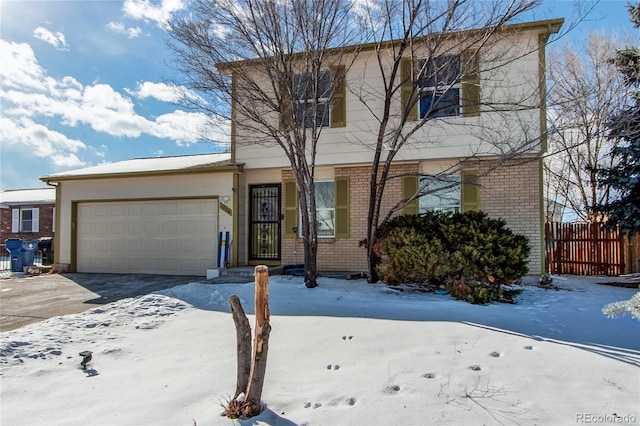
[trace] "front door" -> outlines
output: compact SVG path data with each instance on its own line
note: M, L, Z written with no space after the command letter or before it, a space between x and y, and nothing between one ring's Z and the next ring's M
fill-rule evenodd
M281 246L280 242L281 224L281 188L280 184L264 184L262 185L251 185L249 188L250 196L249 251L249 261L279 261Z

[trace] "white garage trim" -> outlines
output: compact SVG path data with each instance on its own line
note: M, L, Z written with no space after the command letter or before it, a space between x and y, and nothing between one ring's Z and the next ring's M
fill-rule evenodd
M203 199L137 200L87 202L77 202L76 225L76 268L77 272L102 273L138 273L176 275L193 275L204 276L207 269L215 268L217 259L218 213L218 199Z

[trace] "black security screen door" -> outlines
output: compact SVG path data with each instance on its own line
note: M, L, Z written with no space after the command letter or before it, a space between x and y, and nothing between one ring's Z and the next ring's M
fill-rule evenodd
M253 185L249 187L250 193L249 256L249 260L280 260L281 204L281 189L280 184L266 184L262 185Z

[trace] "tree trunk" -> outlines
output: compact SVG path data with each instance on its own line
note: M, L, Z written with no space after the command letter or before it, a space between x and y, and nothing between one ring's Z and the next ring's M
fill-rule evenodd
M268 304L268 266L260 265L255 267L255 308L256 328L253 352L253 358L246 395L245 404L247 412L246 415L250 417L259 414L261 409L261 397L266 369L268 349L268 342L271 329L269 321L270 314Z
M233 318L235 323L237 342L237 383L235 393L233 399L235 399L241 394L245 392L248 386L251 367L251 327L248 319L241 305L239 298L235 295L231 295L229 299Z

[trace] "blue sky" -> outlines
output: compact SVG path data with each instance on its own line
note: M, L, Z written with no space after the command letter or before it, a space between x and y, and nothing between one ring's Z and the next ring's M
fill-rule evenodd
M186 6L182 0L68 1L0 1L0 189L34 188L45 185L37 178L56 172L133 158L218 152L219 147L211 143L199 141L197 135L206 123L203 115L179 106L168 82L173 79L172 58L167 46L166 20ZM636 38L626 12L626 1L600 1L589 16L571 35L557 44L571 40L578 46L589 28ZM532 16L532 20L560 17L571 18L573 1L548 0Z

